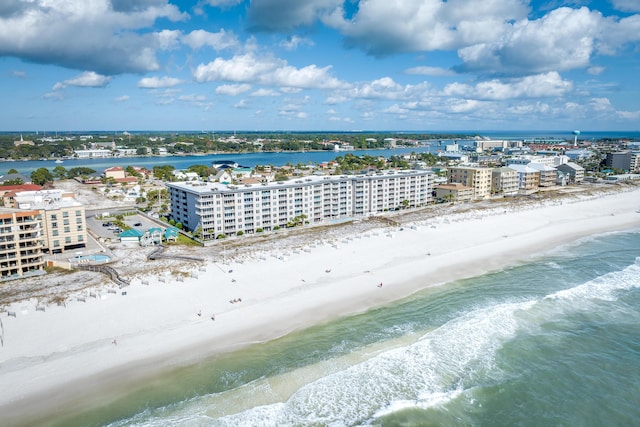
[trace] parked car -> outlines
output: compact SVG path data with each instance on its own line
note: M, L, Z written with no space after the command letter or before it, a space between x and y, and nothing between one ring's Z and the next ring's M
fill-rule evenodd
M113 225L111 222L105 222L101 224L103 225L101 226L105 227L109 227Z
M142 226L142 223L140 222L138 222L134 224L134 227L138 227Z

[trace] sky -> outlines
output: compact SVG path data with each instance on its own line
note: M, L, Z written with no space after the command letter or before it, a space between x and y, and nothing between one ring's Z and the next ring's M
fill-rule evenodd
M640 0L190 0L0 0L0 131L142 131L350 131L565 130L640 131Z

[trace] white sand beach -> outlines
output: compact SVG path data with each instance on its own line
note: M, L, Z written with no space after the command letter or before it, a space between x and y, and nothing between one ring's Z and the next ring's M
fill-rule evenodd
M44 414L63 406L86 405L95 396L105 399L108 393L155 372L188 364L217 353L230 351L252 343L273 339L293 331L395 301L425 288L514 265L579 239L602 233L640 228L640 188L631 187L617 193L552 201L536 206L499 205L491 210L454 214L395 227L382 228L331 240L320 238L297 250L283 248L207 264L186 264L184 276L148 274L135 277L129 287L110 291L103 287L63 306L49 305L39 309L36 300L15 304L8 308L16 317L2 313L3 342L0 353L0 411L3 417L16 423L36 413Z

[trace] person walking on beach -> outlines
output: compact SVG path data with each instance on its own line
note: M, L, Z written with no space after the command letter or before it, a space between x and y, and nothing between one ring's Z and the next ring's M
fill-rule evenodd
M116 346L117 346L117 341L115 337L114 340L112 342L113 345Z

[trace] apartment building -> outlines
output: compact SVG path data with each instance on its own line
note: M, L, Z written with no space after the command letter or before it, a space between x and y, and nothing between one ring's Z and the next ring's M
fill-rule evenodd
M579 165L572 162L568 162L567 164L561 165L556 168L562 172L569 175L569 182L575 184L579 184L584 181L585 169Z
M632 151L631 153L630 166L630 171L633 172L640 172L640 151Z
M467 187L473 188L474 194L474 199L490 198L491 191L492 173L492 168L487 168L468 166L454 166L448 168L448 183L459 183Z
M506 196L511 195L516 195L518 192L518 174L514 169L507 167L492 169L491 193L495 195L502 195Z
M4 208L0 208L0 279L6 280L21 277L44 269L41 215L40 210L32 210L18 211Z
M605 163L607 167L614 169L618 169L626 171L630 171L632 155L631 151L623 151L621 152L610 152L606 154Z
M17 192L15 198L16 208L22 210L37 210L40 214L43 245L43 251L50 253L62 253L66 251L86 247L87 239L87 232L85 214L85 207L73 197L73 193L56 190L41 190L39 191L31 191Z
M459 183L453 183L449 184L442 184L437 186L435 190L435 196L437 201L442 202L468 202L473 200L473 196L474 192L472 188L463 185Z
M268 231L278 227L285 227L293 221L320 223L327 220L365 216L389 210L423 206L431 202L433 171L386 171L361 175L323 176L311 176L287 181L241 185L228 185L212 182L174 182L166 183L170 197L171 218L182 224L184 228L196 232L205 240L213 239L221 235L231 235L239 232L254 233L260 230Z
M539 182L539 187L549 187L557 185L558 176L558 172L556 168L548 166L545 164L534 162L530 162L528 166L539 171L540 175Z
M508 167L513 169L517 172L518 176L518 189L524 191L529 192L538 188L540 181L540 172L537 170L526 165L513 164Z

